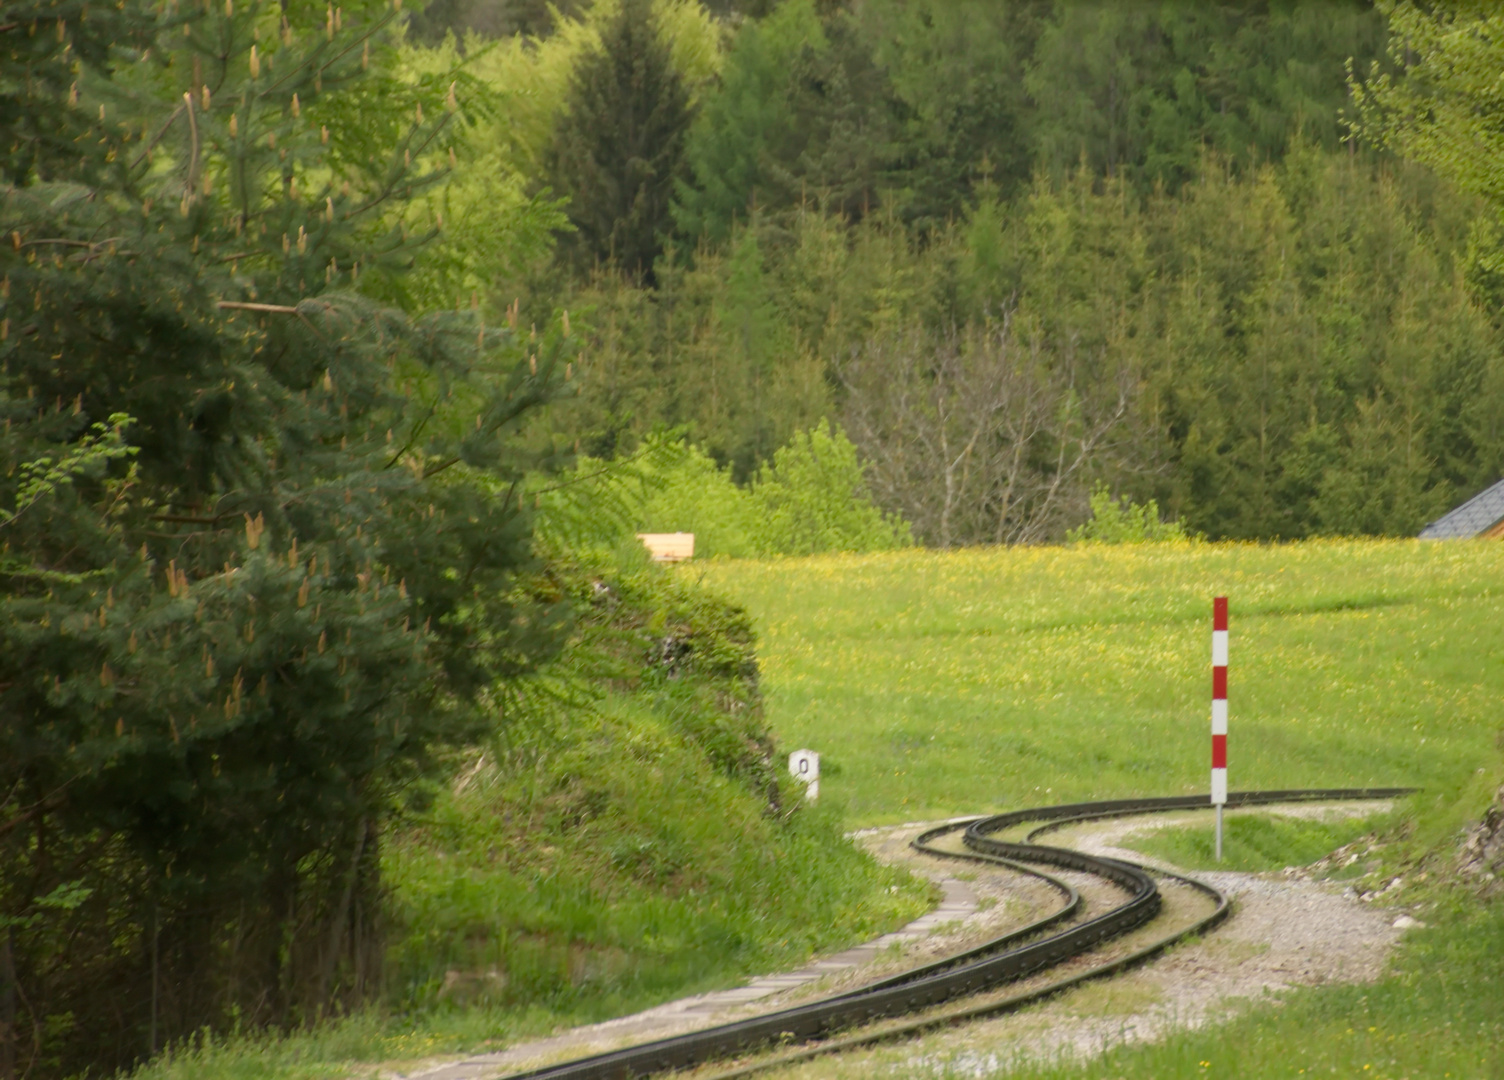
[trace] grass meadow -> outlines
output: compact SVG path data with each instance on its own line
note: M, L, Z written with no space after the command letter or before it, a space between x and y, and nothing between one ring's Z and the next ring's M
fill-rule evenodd
M898 822L1076 799L1205 791L1209 780L1210 599L1228 594L1231 611L1229 766L1232 788L1411 784L1423 788L1390 821L1386 872L1431 850L1446 852L1504 778L1504 544L1331 541L1278 546L1206 545L1002 549L716 564L684 569L749 607L757 621L764 678L775 729L786 747L807 746L822 753L822 796L843 804L853 825ZM1041 1080L1215 1076L1504 1077L1504 903L1482 904L1433 880L1405 897L1428 907L1429 927L1408 932L1388 976L1375 985L1298 990L1214 1028L1185 1032L1155 1045L1120 1048L1086 1065L1031 1066L999 1074ZM1233 817L1230 856L1254 870L1315 858L1350 835L1248 815ZM1161 833L1161 854L1201 862L1205 829ZM907 1052L897 1049L831 1068L852 1076L869 1066L900 1075Z
M757 625L764 686L775 731L788 749L805 745L822 753L822 795L844 803L852 825L872 825L1078 799L1203 792L1208 786L1211 599L1230 596L1230 785L1235 788L1412 784L1425 787L1429 798L1467 803L1497 770L1504 719L1504 544L1346 541L1281 545L1169 545L1016 548L717 563L683 569L751 609Z

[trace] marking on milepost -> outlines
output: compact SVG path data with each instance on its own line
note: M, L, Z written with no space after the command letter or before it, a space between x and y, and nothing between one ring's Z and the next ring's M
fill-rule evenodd
M1212 758L1210 802L1216 807L1215 857L1218 862L1222 860L1223 836L1223 807L1227 800L1228 668L1228 598L1215 597L1213 609L1212 656L1213 689L1211 712Z

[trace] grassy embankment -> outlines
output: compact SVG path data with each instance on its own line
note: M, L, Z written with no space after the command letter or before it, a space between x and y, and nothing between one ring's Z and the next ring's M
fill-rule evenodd
M1502 743L1504 545L1332 542L1273 547L1227 546L1008 550L721 564L689 571L749 606L758 620L771 719L785 745L807 745L825 753L822 795L844 804L857 823L893 822L1069 799L1201 792L1207 783L1210 597L1225 592L1232 604L1230 764L1234 788L1415 784L1424 788L1387 826L1392 841L1369 871L1377 878L1430 852L1446 852L1504 777ZM1504 904L1481 905L1433 878L1406 898L1433 904L1427 929L1409 932L1389 976L1374 986L1300 990L1218 1028L1179 1035L1160 1045L1121 1049L1090 1065L1089 1075L1119 1077L1324 1075L1440 1077L1504 1076ZM1248 836L1250 862L1295 861L1311 830L1273 836ZM1019 1073L1038 1078L1082 1075L1079 1065ZM1204 837L1165 838L1193 853Z
M583 573L553 584L579 593L574 644L543 678L497 697L497 735L484 746L456 758L453 778L433 788L433 805L398 822L383 846L382 874L389 893L385 1001L358 1015L290 1034L235 1037L175 1050L140 1071L141 1080L345 1077L371 1063L408 1061L450 1052L497 1048L523 1036L604 1018L802 962L813 952L876 936L920 914L930 902L928 885L876 863L845 840L840 817L827 807L808 807L782 766L763 719L751 633L743 613L650 567L609 574Z

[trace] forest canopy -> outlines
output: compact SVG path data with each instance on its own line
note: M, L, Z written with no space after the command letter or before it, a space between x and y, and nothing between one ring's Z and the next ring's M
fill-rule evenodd
M542 423L602 459L631 452L656 429L679 429L745 485L792 438L828 418L857 444L875 501L931 545L1058 540L1086 517L1095 486L1158 505L1196 534L1254 539L1333 534L1411 535L1432 516L1499 477L1497 232L1484 181L1453 187L1421 128L1379 128L1370 102L1429 92L1419 21L1463 35L1443 12L1362 4L820 3L788 0L727 10L657 2L643 19L620 21L614 4L572 9L537 34L490 42L457 23L446 44L408 54L460 63L522 102L528 81L557 88L553 113L527 113L529 149L510 153L522 187L569 208L558 251L504 285L526 309L567 299L589 341L580 394ZM579 146L605 148L652 116L666 124L650 172L631 196L605 186ZM640 78L587 83L614 50L635 56ZM640 50L628 38L652 21L665 47ZM602 213L636 241L616 255ZM1412 45L1390 47L1390 18Z

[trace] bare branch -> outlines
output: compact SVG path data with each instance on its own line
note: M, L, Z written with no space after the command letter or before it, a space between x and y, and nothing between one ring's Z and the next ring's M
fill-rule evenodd
M300 314L298 307L294 306L220 300L216 305L219 309L242 310L258 312L296 315Z

